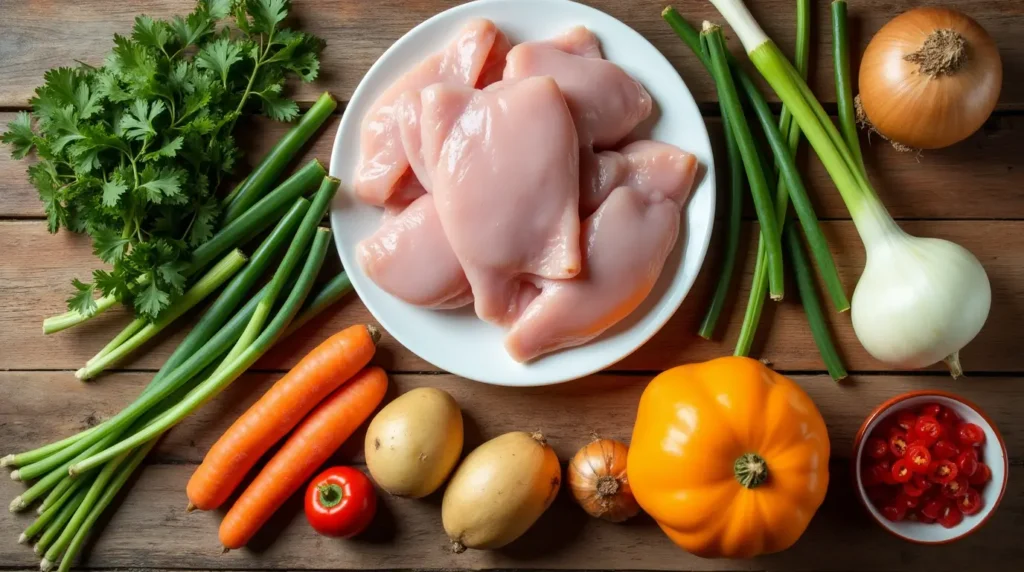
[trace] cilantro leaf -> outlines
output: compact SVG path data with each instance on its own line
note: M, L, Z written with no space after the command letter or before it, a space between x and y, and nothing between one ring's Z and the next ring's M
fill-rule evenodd
M187 264L180 261L175 261L162 264L157 268L161 279L170 286L177 292L183 291L186 283L186 278L183 272Z
M163 51L165 46L170 38L170 33L165 22L157 21L146 15L141 15L136 17L133 28L132 39L139 44L157 49Z
M278 24L287 17L290 6L288 0L246 0L245 5L247 11L252 19L252 31L257 33L270 34L274 31Z
M22 159L31 151L35 144L35 134L33 130L31 117L27 112L21 111L16 114L14 119L8 123L6 132L0 137L0 141L12 147L11 154L14 159Z
M291 121L297 117L299 112L298 106L296 102L280 95L280 90L269 89L259 95L262 101L262 113L272 119L280 121Z
M143 156L143 161L151 161L162 157L167 158L173 158L182 147L184 140L182 136L177 136L155 151L150 152Z
M135 298L135 308L139 313L152 319L158 317L161 311L170 304L170 299L169 295L158 287L153 272L149 273L150 281Z
M149 166L141 174L142 182L137 189L146 191L145 196L151 203L160 204L170 198L172 202L177 202L181 191L181 182L183 178L180 172L167 169L157 169Z
M120 299L128 290L127 286L123 279L118 277L116 273L98 269L93 271L93 280L95 285L95 289L100 291L103 296L113 296Z
M189 231L188 242L193 247L198 246L210 239L213 235L216 221L220 213L220 209L216 200L204 202L196 212L195 217Z
M220 77L223 84L226 88L228 81L228 73L232 65L241 61L241 47L227 38L221 38L206 47L197 54L198 65L203 68L208 69Z
M67 301L69 309L80 313L87 316L92 315L95 311L97 306L93 298L94 286L91 284L82 282L76 278L72 282L73 287L76 289L76 293L71 297Z
M145 139L156 135L156 130L153 124L154 119L166 109L165 105L162 100L155 100L151 102L143 99L135 99L128 114L121 116L120 127L129 139Z
M219 20L224 18L231 14L232 6L235 0L203 0L199 4L204 7L209 16L215 20Z
M120 198L127 189L127 185L113 180L104 183L102 201L103 205L111 207L116 206Z
M93 240L93 253L106 263L113 263L121 260L130 241L110 229L105 229L96 233Z

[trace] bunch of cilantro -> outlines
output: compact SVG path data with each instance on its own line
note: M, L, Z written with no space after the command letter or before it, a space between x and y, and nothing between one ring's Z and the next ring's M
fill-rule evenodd
M314 36L280 27L290 8L288 0L201 0L191 14L162 22L143 15L136 18L131 36L114 35L114 47L100 68L87 65L49 70L31 102L32 113L19 112L2 138L17 159L34 150L39 160L28 168L28 176L44 204L51 234L62 228L91 235L94 254L112 268L95 270L90 281L74 279L75 294L67 301L70 310L89 315L96 311L95 291L133 305L137 316L153 319L185 291L191 250L208 240L218 228L222 205L217 191L223 179L230 175L240 155L233 133L238 118L256 111L276 120L290 121L298 115L297 103L281 95L286 78L292 74L307 82L317 77L322 41Z

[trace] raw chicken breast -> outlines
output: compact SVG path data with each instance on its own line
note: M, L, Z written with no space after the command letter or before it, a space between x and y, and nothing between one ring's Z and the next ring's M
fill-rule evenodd
M516 314L523 275L534 275L546 278L570 278L580 272L578 143L571 115L554 80L547 76L515 81L502 81L481 91L449 84L435 84L421 92L420 138L402 138L409 156L422 157L442 226L472 288L477 315L488 322L503 323Z
M363 120L361 134L360 157L353 186L357 196L369 204L383 205L409 166L402 147L394 113L394 103L405 91L418 90L437 82L448 82L468 86L483 86L500 78L505 58L511 45L502 33L490 20L474 19L465 25L454 40L442 51L427 58L392 84L375 102Z
M382 218L382 224L399 215L417 199L427 192L416 177L409 171L398 183L394 192L385 203Z
M689 188L696 173L694 157L669 144L646 140L632 143L617 151L605 151L591 155L581 154L580 212L583 217L595 212L613 190L621 185L654 192L662 189Z
M674 149L670 157L659 156L650 171L642 170L635 178L636 186L620 186L614 189L596 212L584 222L582 231L585 254L584 270L573 280L545 280L540 283L541 291L513 324L505 342L506 350L515 360L524 362L562 348L580 345L596 337L634 311L651 291L677 238L680 224L680 211L694 179L696 161L692 155L665 144L653 144Z
M357 259L364 272L381 288L396 297L411 304L438 309L461 307L469 303L472 299L468 281L442 229L432 195L423 194L398 214L388 215L375 234L359 243L357 247Z
M588 29L579 27L554 40L522 43L512 48L507 57L503 78L507 80L539 76L552 76L562 91L575 122L581 147L609 148L621 140L652 112L652 100L645 88L615 64L601 58L597 38Z

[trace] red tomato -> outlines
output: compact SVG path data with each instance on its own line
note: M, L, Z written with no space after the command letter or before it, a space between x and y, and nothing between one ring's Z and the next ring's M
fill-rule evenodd
M935 403L931 403L923 406L918 414L921 416L929 416L938 418L945 409L940 405Z
M939 524L946 528L952 528L961 523L963 519L963 515L955 504L951 506L947 506L943 515L938 520Z
M930 499L924 503L920 511L922 516L932 519L937 519L944 513L947 503L942 499Z
M958 469L955 463L949 460L940 460L932 463L929 473L929 478L932 482L940 484L945 484L955 479L958 473Z
M941 408L941 411L935 416L942 425L956 426L961 421L959 417L952 409L946 408Z
M985 439L985 435L983 429L978 425L971 423L961 423L957 428L957 438L962 445L978 446L984 443Z
M884 507L881 512L885 518L891 521L896 522L904 520L906 513L906 509L904 506L896 504L889 504Z
M966 515L973 515L979 513L983 505L980 494L974 488L968 488L963 496L957 500L957 505L960 511Z
M991 479L992 473L990 467L983 462L979 462L976 472L968 478L968 482L972 485L977 486L983 485Z
M898 413L896 419L896 425L902 429L905 432L909 434L913 429L917 420L917 416L912 412L908 410L905 410Z
M326 536L347 538L357 535L367 527L375 515L377 499L372 483L362 472L350 467L339 466L327 469L312 480L305 493L305 513L312 527L319 533Z
M958 467L958 474L969 478L978 470L978 459L977 454L974 448L969 448L958 456L956 460L956 463Z
M905 483L910 481L913 476L913 471L908 460L904 458L895 461L892 465L891 471L893 480L897 483Z
M942 436L942 428L936 418L931 416L922 416L917 419L914 429L914 435L923 440L930 445L938 441Z
M908 461L910 469L915 473L922 474L926 474L929 470L932 459L932 455L926 447L922 445L910 445L907 450L904 458Z
M940 439L933 445L931 450L932 456L936 459L951 459L959 455L959 449L953 442L945 439Z
M878 438L870 438L865 446L865 451L868 456L875 459L884 459L889 453L889 448L887 443L885 440Z
M954 499L958 498L964 495L968 489L969 485L965 477L958 477L942 485L942 495L947 498Z
M897 458L901 458L905 455L908 445L907 434L899 429L894 429L890 432L889 443L889 448L891 453Z

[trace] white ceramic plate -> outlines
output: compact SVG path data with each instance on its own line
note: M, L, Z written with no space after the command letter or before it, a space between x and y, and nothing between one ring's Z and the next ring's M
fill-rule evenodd
M338 251L358 295L381 325L409 350L439 368L476 381L507 386L530 386L552 384L579 378L605 368L629 355L654 335L676 311L695 280L709 245L715 205L714 167L711 147L701 114L686 85L669 62L637 32L603 12L566 0L479 0L444 11L415 27L387 50L363 78L347 106L335 139L329 172L343 183L332 206L331 220ZM404 303L378 288L361 270L355 258L355 245L378 229L381 210L361 203L353 197L351 183L359 154L359 133L362 119L378 95L419 60L445 46L466 20L475 17L490 18L514 43L550 38L576 25L585 25L599 37L605 57L621 66L648 89L655 103L654 115L642 134L647 138L668 142L696 155L702 167L698 184L687 205L680 238L651 294L634 313L591 343L545 356L525 365L513 361L503 349L504 329L477 320L470 307L455 311L426 310Z

